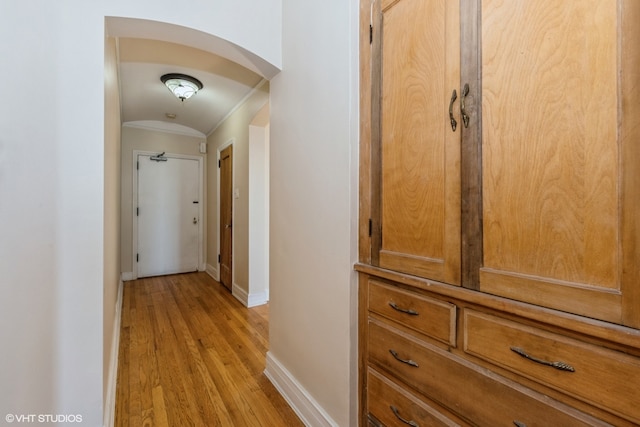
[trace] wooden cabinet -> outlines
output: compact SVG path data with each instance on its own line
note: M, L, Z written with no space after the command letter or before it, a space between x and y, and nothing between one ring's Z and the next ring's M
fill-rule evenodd
M640 423L640 390L631 379L640 376L640 25L640 2L633 0L379 0L361 2L361 61L360 262L360 364L362 423L391 425L400 418L377 406L386 405L381 390L393 390L405 412L428 418L427 425L631 425ZM419 358L430 369L424 374L395 363ZM553 368L554 362L567 363L574 371ZM490 395L502 403L484 403ZM409 355L389 347L408 348Z
M380 270L375 267L360 265L360 325L361 331L360 356L362 424L401 426L412 421L418 425L533 426L630 426L640 424L640 389L634 379L640 377L640 349L635 347L640 340L639 332L619 327L613 328L604 322L588 321L578 316L554 312L524 303L512 306L505 299L401 274ZM381 307L397 305L400 295L405 308L386 312ZM444 308L455 316L445 315ZM450 336L449 330L459 332Z
M637 382L629 379L640 378L640 359L625 354L561 335L547 332L538 328L472 310L464 310L464 353L470 354L555 389L568 392L577 398L596 406L608 409L617 414L625 414L635 421L640 422L640 408L637 404L640 398L640 393Z
M376 146L372 199L375 214L372 218L374 245L374 263L382 267L458 284L460 280L460 178L459 159L460 133L453 133L444 125L450 120L444 99L451 95L459 83L460 44L454 29L459 27L459 4L455 1L400 0L375 2L376 29L373 33L373 50L372 67L375 95L372 102L372 131Z
M377 266L611 322L639 327L640 193L640 45L634 17L640 18L640 4L635 0L539 1L514 0L454 1L397 0L375 2L369 64L371 80L370 130L370 207L366 221L371 221L370 263Z
M640 319L637 314L640 255L637 246L639 229L625 224L629 217L640 217L636 188L640 180L640 159L637 154L640 118L637 109L638 101L629 99L640 95L637 70L624 63L640 51L635 24L627 14L640 18L640 4L634 0L526 1L482 0L480 14L480 78L477 86L479 115L476 125L481 127L481 165L482 187L482 256L479 286L483 291L612 322L640 327Z

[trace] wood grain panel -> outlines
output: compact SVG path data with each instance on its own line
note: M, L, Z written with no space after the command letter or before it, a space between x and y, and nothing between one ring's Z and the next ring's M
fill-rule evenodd
M620 286L619 160L618 121L618 9L616 1L589 0L577 2L484 0L482 4L483 212L484 266L491 269L619 290Z
M486 308L509 313L544 325L548 328L556 328L562 333L570 332L582 336L587 336L598 341L601 345L640 357L640 330L590 318L551 309L481 292L477 292L460 287L455 287L421 278L378 268L373 266L356 264L355 269L363 275L369 275L373 280L377 278L396 282L405 286L409 286L423 294L446 299L459 307L470 304L482 306Z
M383 247L390 251L439 259L443 259L444 189L444 165L442 161L443 144L446 119L442 106L446 97L442 78L445 74L444 51L445 29L444 1L403 0L384 12L382 120L383 202ZM427 16L429 25L424 21Z
M466 288L479 289L479 271L483 261L482 252L482 147L481 131L482 127L481 94L481 83L480 16L480 0L460 0L460 30L461 52L460 87L463 91L468 84L469 91L464 101L465 110L469 118L469 126L461 129L462 136L460 160L461 168L460 174L461 202L461 285ZM462 110L462 99L460 107Z
M454 347L456 346L456 305L393 287L374 280L370 280L368 286L369 291L368 304L369 311L379 314L397 322L418 332Z
M391 2L382 12L381 72L377 84L381 85L379 114L381 166L381 249L386 255L379 260L381 266L421 275L426 274L411 262L430 264L435 259L437 265L426 267L429 275L434 268L437 274L434 278L452 283L459 283L459 134L451 130L448 112L449 99L459 80L459 15L457 2L410 0ZM387 262L395 254L407 255Z
M640 138L640 24L640 2L636 0L623 0L621 10L621 61L622 69L620 81L621 101L619 108L621 116L620 136L622 143L622 216L623 254L622 271L623 289L623 324L640 329Z
M483 292L498 295L515 300L519 300L538 305L619 324L622 319L621 305L622 297L619 291L572 283L516 273L483 268L480 273Z
M451 409L474 424L486 426L513 425L515 421L532 426L602 426L606 424L547 397L519 385L447 352L429 345L397 330L372 320L369 325L369 341L370 363L381 371L404 382L422 393L430 399ZM398 361L389 351L394 350L400 358L412 360L418 366L414 366Z
M369 1L364 0L360 1L359 29L359 64L360 69L359 78L360 88L359 95L360 127L359 156L359 202L358 209L359 215L358 250L359 262L372 263L372 243L369 231L369 221L373 219L371 210L372 202L372 188L371 169L372 148L371 144L372 134L372 80L371 76L372 68L372 42L370 34L370 26L372 26L372 6Z
M373 369L368 369L368 402L371 414L384 425L391 426L404 424L397 418L400 416L411 424L412 421L417 426L449 427L470 425L460 421L454 421L408 391ZM398 417L393 413L392 407L398 411Z
M367 392L368 386L367 381L368 359L368 342L367 338L368 332L368 312L367 308L369 304L368 298L369 294L368 289L368 276L362 273L358 273L358 394L358 402L359 424L361 426L368 425L368 411Z
M640 389L630 378L640 378L640 360L621 353L608 350L497 317L469 310L464 310L464 350L469 353L564 392L619 415L635 423L640 423L640 408L637 404L640 400ZM525 359L510 349L513 347L520 348L533 357L552 362L559 361L569 364L575 372L563 371Z

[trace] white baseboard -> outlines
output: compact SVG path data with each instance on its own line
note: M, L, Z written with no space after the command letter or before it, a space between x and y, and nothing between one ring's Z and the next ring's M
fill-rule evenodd
M267 292L259 292L261 293L257 293L249 294L249 295L247 303L247 307L249 308L265 304L269 301L269 297Z
M241 288L235 283L234 283L232 287L232 295L238 300L246 307L248 306L248 295L246 291Z
M232 295L242 303L245 307L249 308L265 304L268 302L268 296L267 292L249 294L243 289L234 283L232 289Z
M290 373L269 351L266 355L266 367L264 372L267 377L293 409L307 427L338 427L338 425L323 409L298 382Z
M210 264L206 264L206 270L205 268L206 273L210 275L214 280L219 281L219 274L217 269L215 268Z
M123 283L122 279L119 283L116 304L116 310L114 322L114 327L112 339L109 372L108 377L107 394L104 411L103 422L103 427L113 427L115 419L116 390L120 333L122 313L123 293Z
M122 272L121 275L121 280L124 281L130 281L135 279L134 274L133 272Z

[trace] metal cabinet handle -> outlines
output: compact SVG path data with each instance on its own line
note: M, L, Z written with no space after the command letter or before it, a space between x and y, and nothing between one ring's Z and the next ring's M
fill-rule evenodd
M419 424L412 420L407 420L401 417L397 408L392 405L391 404L390 408L396 417L397 419L406 424L413 427L419 427Z
M454 117L453 112L453 105L455 101L457 98L457 93L455 89L454 89L452 93L452 94L449 106L449 115L451 127L453 132L455 132L457 127L457 122Z
M389 350L389 351L394 358L399 361L406 364L416 368L420 366L414 361L410 359L403 359L399 357L397 352L392 349Z
M523 423L518 421L514 420L513 423L515 426L520 427L527 427L526 424Z
M525 350L517 347L510 347L511 350L521 356L527 359L540 364L552 367L559 370L571 372L575 372L575 368L568 364L564 362L556 361L552 362L537 358L528 354Z
M469 85L465 83L463 90L461 94L461 112L463 121L465 128L468 127L469 121L469 116L466 111L465 100L467 96L469 93Z
M419 313L413 310L409 309L405 309L398 306L392 301L390 301L389 304L389 306L393 308L394 310L410 315L418 315Z

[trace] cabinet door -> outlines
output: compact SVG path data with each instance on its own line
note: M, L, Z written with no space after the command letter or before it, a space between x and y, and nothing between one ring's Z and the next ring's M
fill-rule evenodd
M536 0L481 0L482 193L483 257L479 288L486 292L613 322L639 326L638 269L639 216L640 154L639 98L640 94L638 24L640 17L640 3L636 0Z
M445 0L384 0L374 4L372 84L372 202L373 238L372 263L381 267L455 284L460 282L460 187L459 168L461 123L454 132L449 113L453 90L458 88L460 79L459 16L459 1ZM460 122L459 113L453 107L455 121Z

